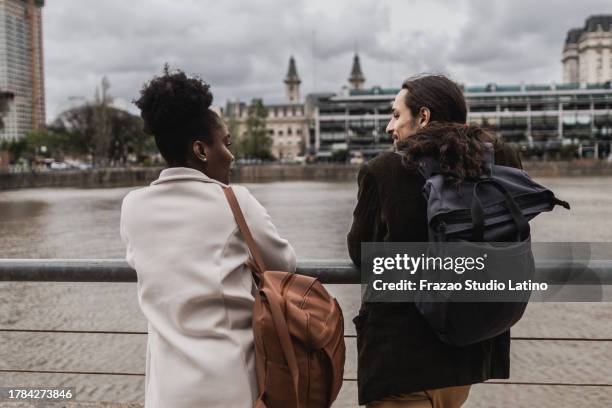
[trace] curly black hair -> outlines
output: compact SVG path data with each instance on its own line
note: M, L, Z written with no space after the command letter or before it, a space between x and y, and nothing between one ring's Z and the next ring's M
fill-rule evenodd
M197 76L189 77L181 70L171 71L168 64L164 64L162 76L156 76L142 87L139 98L133 102L141 111L141 116L144 121L144 131L153 135L160 152L170 167L181 166L186 166L191 144L196 140L200 140L212 145L214 139L214 132L220 131L221 123L219 116L213 111L209 109L212 103L213 97L209 85Z
M478 126L447 122L432 122L426 126L418 130L414 135L403 140L397 146L397 150L405 155L404 165L412 168L416 166L419 159L430 156L438 160L441 171L447 180L454 184L460 183L466 179L479 177L483 171L482 165L485 153L485 142L491 142L494 146L502 142L492 134Z

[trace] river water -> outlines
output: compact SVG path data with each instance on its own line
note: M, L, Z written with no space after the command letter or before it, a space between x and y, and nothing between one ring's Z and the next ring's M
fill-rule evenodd
M90 374L13 373L0 372L0 386L76 386L79 401L143 401L144 378L135 374L143 373L146 336L137 334L103 334L0 332L0 370L76 371ZM117 232L121 200L130 188L93 190L57 189L22 190L0 193L0 258L122 258L125 252ZM568 407L581 406L612 407L612 387L602 386L612 382L612 341L517 340L513 342L511 381L520 384L508 385L486 384L474 386L468 407ZM146 331L146 322L138 307L135 284L34 283L0 282L0 329L92 330L113 331ZM350 225L356 198L355 183L280 182L247 185L271 215L281 235L291 240L299 259L347 259L345 237ZM612 177L595 178L547 178L539 180L572 205L571 212L560 208L541 215L532 222L533 241L587 241L612 242ZM612 339L612 305L605 303L530 304L525 317L513 330L514 337L558 337ZM354 332L350 319L355 313L359 303L358 285L331 285L330 289L338 298L344 310L349 334ZM355 382L346 382L335 407L356 407ZM354 338L347 340L348 357L346 377L355 378L355 351ZM592 386L525 385L526 382L588 384Z

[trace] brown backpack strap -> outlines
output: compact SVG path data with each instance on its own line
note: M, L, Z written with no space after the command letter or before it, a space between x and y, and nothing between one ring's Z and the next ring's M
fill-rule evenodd
M292 376L296 401L296 408L300 408L299 395L299 370L296 355L291 340L291 336L284 316L281 307L285 302L284 298L271 287L266 287L260 290L267 296L271 316L278 336L279 341ZM266 269L259 249L250 231L233 190L229 187L222 187L239 228L246 242L259 273L263 273ZM266 407L262 400L263 395L260 395L255 404Z
M296 405L295 408L300 408L299 391L299 370L295 350L291 341L291 335L281 308L285 301L280 294L270 287L266 287L262 291L268 299L268 304L271 316L274 323L280 344L293 380Z
M237 199L231 187L223 187L223 190L242 235L246 242L252 257L260 273L264 272L266 269L263 258L247 224Z

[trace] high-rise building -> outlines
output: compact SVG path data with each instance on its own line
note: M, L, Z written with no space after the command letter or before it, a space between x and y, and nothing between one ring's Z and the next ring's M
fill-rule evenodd
M563 71L563 79L565 83L579 83L583 84L594 83L604 83L612 80L612 15L594 15L587 19L583 28L575 28L568 31L562 55Z
M0 0L0 92L9 92L15 96L8 103L9 108L4 118L4 129L0 131L0 140L7 139L17 139L23 137L32 130L43 127L45 123L45 99L42 31L42 9L45 0Z

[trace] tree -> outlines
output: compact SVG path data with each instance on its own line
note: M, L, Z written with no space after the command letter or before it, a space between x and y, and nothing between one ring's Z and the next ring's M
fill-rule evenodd
M141 118L123 110L111 106L112 98L108 92L111 83L103 77L100 89L96 90L95 98L93 103L87 103L64 111L45 129L34 130L21 140L1 143L0 147L9 151L14 162L23 157L31 159L38 155L55 158L57 160L63 160L65 156L70 156L91 159L93 163L101 165L125 165L128 160L128 155L133 154L140 163L149 155L155 154L156 148L153 137L144 133ZM0 99L0 112L2 107Z
M70 135L61 132L57 132L49 129L38 129L32 131L26 135L25 139L27 155L31 158L40 155L53 158L58 161L63 161L66 154L67 155L78 154L78 148L73 145Z
M86 104L69 109L61 113L50 126L50 129L56 132L69 135L71 147L75 156L93 156L94 152L93 141L95 132L93 116L95 111L91 104L87 103Z
M111 129L112 125L110 119L109 112L112 99L108 92L110 88L110 83L106 77L102 77L101 88L96 89L92 115L93 129L93 137L91 143L94 163L107 164L109 157L109 152L112 140L112 133Z
M141 118L123 110L110 106L106 107L104 113L107 129L99 130L98 126L101 117L98 105L87 104L67 110L59 115L57 119L52 123L51 128L54 132L69 135L72 148L81 155L92 155L96 164L126 165L129 155L134 154L139 162L147 156L156 152L155 142L152 137L144 132Z
M146 134L143 130L143 126L142 119L125 111L114 108L109 108L110 136L111 134L108 153L108 159L112 165L123 165L127 164L129 154L135 155L138 162L142 162L147 157L155 153L157 150L153 136Z
M11 92L0 91L0 129L1 131L4 127L4 123L3 119L9 107L8 102L14 98L14 94Z
M4 123L3 119L9 107L9 100L12 100L14 98L14 94L10 92L0 91L0 130L4 129ZM4 151L8 151L9 157L16 153L20 154L20 146L12 146L8 141L2 141L0 144L0 152ZM17 152L14 151L16 147L17 147ZM11 159L9 158L9 162Z
M8 151L11 162L14 163L18 161L23 157L27 155L28 149L27 143L25 139L20 139L16 140L8 141L3 141L0 145L0 150Z
M268 134L266 127L267 110L263 104L262 99L253 99L248 109L248 114L246 122L246 131L239 141L241 155L246 158L252 158L264 160L273 160L274 158L271 152L272 143L272 139Z
M349 151L346 149L339 149L341 150L336 150L332 152L331 161L338 162L347 162L349 159Z
M227 128L233 142L230 147L230 151L232 152L236 159L241 159L243 154L241 145L242 139L240 133L239 135L240 129L240 125L238 121L234 116L230 116L226 121Z

